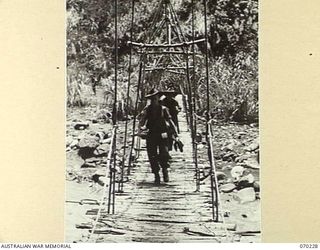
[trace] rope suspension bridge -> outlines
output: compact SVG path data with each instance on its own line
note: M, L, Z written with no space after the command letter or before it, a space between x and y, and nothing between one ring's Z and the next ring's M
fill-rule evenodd
M135 41L134 27L136 3L132 0L131 11L130 51L129 56L128 77L125 108L127 107L131 89L135 87L134 118L125 120L123 138L119 139L118 102L117 98L119 57L118 53L118 0L114 0L114 21L115 25L114 62L115 75L114 82L114 99L112 120L113 124L110 147L104 176L106 176L100 201L93 202L90 209L85 213L93 219L93 223L77 226L88 230L86 242L190 242L204 241L209 242L229 242L234 241L229 230L234 230L234 226L226 223L223 218L225 213L220 197L212 140L213 123L210 119L209 70L209 64L207 14L207 0L202 0L205 33L203 38L195 39L195 20L194 11L195 1L192 0L192 7L191 38L187 39L183 32L173 6L170 0L160 0L153 14L153 20L143 39L144 43ZM138 115L144 105L144 97L147 91L159 83L151 80L156 72L162 74L172 74L182 76L185 80L173 85L180 93L177 97L178 104L183 107L178 117L180 130L179 138L185 143L184 152L171 152L170 182L157 186L153 185L152 177L147 157L145 141L139 138ZM196 58L199 54L196 48L200 45L206 49L202 58L205 64L206 108L206 114L205 121L197 116L198 88L195 75L197 67ZM199 126L205 127L207 159L199 158L197 137ZM133 82L133 56L135 52L139 57L138 77L137 82ZM129 116L127 109L125 116Z
M186 119L186 113L184 109L179 115L180 125L180 137L186 145L183 153L177 152L171 153L173 159L169 170L170 176L170 182L156 186L153 183L153 177L150 173L148 160L144 143L141 143L140 156L133 165L130 172L130 180L122 185L123 193L107 189L109 199L104 203L105 196L101 199L99 208L93 208L87 211L88 215L95 217L95 221L94 225L90 230L88 241L105 242L195 242L199 241L214 242L222 242L226 241L230 242L228 229L234 230L234 225L230 224L225 224L221 219L220 223L214 223L212 219L212 213L211 186L207 184L201 185L201 191L195 191L194 163L192 157L192 140ZM110 178L109 187L113 187L114 180ZM182 95L177 98L180 103L182 103Z

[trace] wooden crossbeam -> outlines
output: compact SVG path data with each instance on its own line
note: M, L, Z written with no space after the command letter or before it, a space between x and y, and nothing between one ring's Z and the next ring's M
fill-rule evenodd
M178 63L180 64L158 64L160 65L149 64L145 65L145 68L159 68L172 69L176 69L181 68L186 69L187 65L183 63ZM189 65L189 68L192 68L193 66L194 65Z
M170 51L164 50L166 51L145 51L147 52L142 51L138 51L139 54L157 55L160 54L158 55L165 54L169 54L184 55L186 54L186 52L180 51Z
M184 72L175 71L171 70L168 70L168 72L176 74L185 75L187 74Z
M147 71L162 70L177 70L181 69L185 70L188 68L184 67L157 67L155 68L148 68L144 69ZM189 66L189 68L193 68L193 66Z
M138 51L139 54L176 54L181 55L179 54L184 55L193 55L192 53L188 53L181 51L148 51L146 52L142 51ZM198 52L197 54L199 54Z
M193 41L186 42L173 44L149 44L139 43L131 41L126 42L130 45L139 47L150 48L174 48L188 46L194 44L200 43L205 41L204 37L203 39L200 39Z

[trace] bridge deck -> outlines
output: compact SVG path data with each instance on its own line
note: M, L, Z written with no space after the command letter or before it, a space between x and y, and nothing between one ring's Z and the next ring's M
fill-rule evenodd
M170 181L166 183L162 182L160 186L154 186L154 178L148 160L144 140L141 141L141 150L138 160L132 169L128 181L124 183L124 193L116 193L116 210L114 215L107 214L104 205L95 230L88 241L101 242L232 242L238 240L235 224L212 223L210 182L209 178L201 182L201 191L196 193L195 171L192 156L192 146L190 132L187 124L184 110L179 114L180 138L184 145L184 152L171 151L172 161L169 171ZM92 228L92 223L97 218L98 205L81 205L73 203L67 203L66 241L74 240L86 242ZM89 198L99 200L104 191L92 192L88 188L72 182L68 182L67 190L74 190L66 195L69 200L80 200L84 198ZM221 196L222 203L229 202L234 208L229 207L235 217L227 222L236 220L247 225L256 224L247 221L243 222L239 218L247 209L233 201L231 193ZM201 168L208 167L207 157L199 158ZM256 204L252 204L251 211L257 211ZM179 101L182 107L181 95ZM220 210L220 216L225 211ZM247 238L251 241L252 237Z
M225 233L223 225L211 222L210 194L209 190L202 190L202 192L195 192L195 173L192 155L192 146L191 139L186 120L185 112L181 112L179 116L180 132L180 138L184 145L184 152L179 152L171 151L172 161L169 171L170 181L167 183L162 182L160 186L154 186L154 177L151 171L146 152L144 140L142 142L140 156L131 173L130 181L124 184L124 189L125 193L117 194L116 201L116 215L111 215L102 213L101 220L105 225L100 229L96 231L99 232L98 241L109 242L177 242L202 241L213 242L221 241Z

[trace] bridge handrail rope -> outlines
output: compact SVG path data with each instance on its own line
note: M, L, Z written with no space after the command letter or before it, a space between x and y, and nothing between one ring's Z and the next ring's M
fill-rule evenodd
M208 39L207 16L207 0L203 0L204 10L204 14L205 36L205 58L206 80L206 98L207 106L206 121L207 119L206 128L206 133L208 149L208 154L211 172L210 175L211 197L212 197L212 215L215 222L219 222L219 198L218 185L217 178L215 170L215 164L213 152L212 139L210 120L210 115L209 117L210 109L210 92L209 85L210 87L209 70L209 62Z
M121 175L118 190L119 192L123 192L123 187L124 171L126 160L127 137L128 127L128 121L129 121L128 117L129 109L128 111L128 106L130 94L131 81L132 61L132 56L133 52L132 51L132 47L130 47L129 61L128 72L128 79L127 86L126 101L125 106L126 110L125 119L125 125L124 140L123 153L121 171ZM132 0L131 7L132 10L131 15L131 23L130 36L130 40L134 39L133 38L133 27L134 23L135 5L135 0Z
M200 191L200 173L198 163L198 155L197 144L195 138L197 134L197 120L195 116L196 114L196 86L196 82L195 75L196 77L195 66L195 42L194 44L195 38L195 26L194 19L195 17L194 12L194 8L195 4L193 0L191 2L191 13L192 21L191 25L192 33L192 42L193 40L192 49L192 61L194 68L193 66L192 75L193 75L192 82L192 93L193 91L192 99L193 107L192 107L194 111L193 114L193 123L194 121L193 128L194 129L193 134L194 138L193 139L193 156L195 167L196 187L196 191Z
M96 228L97 223L100 217L102 209L103 209L105 204L105 200L107 189L108 182L106 181L104 181L103 190L101 198L99 204L100 204L98 210L96 218L93 224L92 230L90 234L88 236L88 241L89 241ZM115 140L115 135L117 127L115 125L112 130L111 141L107 158L106 171L106 172L105 178L107 179L108 173L108 171L111 176L110 169L111 163L113 156L113 152ZM110 181L109 183L109 187L111 185ZM109 195L108 198L110 195L109 193Z
M138 100L138 106L139 104L139 98L140 96L140 101L142 104L143 100L142 100L145 94L145 90L142 86L145 80L146 70L146 66L147 55L146 53L142 53L142 57L141 58L143 63L142 66L142 73L140 81L141 81L139 90L137 92L141 94L137 96ZM137 141L135 151L136 154L134 160L137 161L140 155L141 143L141 138L139 137L137 137ZM138 108L135 110L138 111Z
M127 174L130 175L130 170L132 162L132 157L134 146L136 134L135 132L136 126L137 114L139 98L139 94L141 86L143 79L143 69L145 62L145 56L143 53L140 58L139 71L138 82L137 87L136 100L134 109L135 111L133 119L132 132L132 140L130 149L129 158L128 169Z
M190 85L195 84L193 80L191 84L189 66L189 61L188 48L186 48L186 61L187 69L188 97L188 106L189 108L188 112L189 120L189 124L191 132L192 144L192 150L193 162L195 165L195 170L196 188L196 192L200 191L200 178L198 165L197 156L197 147L195 139L196 134L196 130L194 117L194 113L196 112L194 103L193 103L195 100L193 90L194 88ZM193 79L195 75L194 67L195 69L195 65L194 64L193 71ZM193 49L193 54L194 52L194 47Z
M188 108L189 124L191 131L192 142L194 140L193 121L193 112L192 97L191 84L190 79L189 62L189 57L187 53L185 57L186 62L186 66L187 70L186 69L187 77L187 87L188 103ZM186 48L186 52L188 53L188 48Z
M115 15L114 19L115 23L115 38L114 36L115 52L114 60L115 68L114 90L114 103L112 121L113 119L113 125L115 129L114 132L114 136L113 141L114 141L112 150L113 152L113 163L112 167L110 164L110 177L109 194L108 209L108 213L110 213L112 207L112 214L116 213L115 212L115 191L116 173L117 155L116 151L117 145L117 128L118 106L117 92L118 84L118 0L114 0L115 10ZM111 207L111 203L112 201L112 205Z
M209 153L210 173L211 189L212 187L211 193L212 191L212 205L213 219L216 221L220 220L219 219L219 200L220 200L218 188L218 182L217 178L216 173L215 161L213 151L213 142L212 144L213 137L211 129L212 129L210 121L207 123L209 130L208 128Z
M222 204L220 197L220 193L217 176L216 173L216 166L214 157L213 146L213 136L212 131L213 127L212 126L212 120L213 122L212 118L208 123L209 129L209 136L208 134L210 145L210 154L211 158L210 165L211 172L210 174L214 176L215 190L216 198L215 202L216 204L216 218L218 222L219 220L219 205L220 207L221 213L220 211L222 223L224 224L225 233L228 238L230 236L226 225L225 216L224 218L225 211ZM212 201L212 205L213 203L214 201Z

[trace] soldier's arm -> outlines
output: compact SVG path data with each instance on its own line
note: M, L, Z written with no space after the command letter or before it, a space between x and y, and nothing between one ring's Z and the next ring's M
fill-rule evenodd
M170 114L169 109L167 107L163 106L164 112L164 118L168 121L172 119L172 118Z
M168 108L165 108L164 111L165 119L169 122L171 127L174 129L174 133L175 137L178 137L178 134L177 129L173 121Z
M175 100L175 105L177 112L180 112L181 111L181 107L180 107L178 102Z
M141 128L146 126L147 120L147 108L146 106L138 116L139 121L139 125Z

